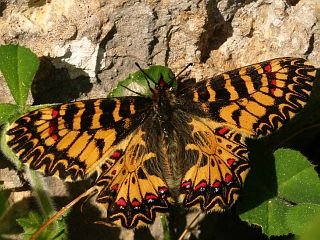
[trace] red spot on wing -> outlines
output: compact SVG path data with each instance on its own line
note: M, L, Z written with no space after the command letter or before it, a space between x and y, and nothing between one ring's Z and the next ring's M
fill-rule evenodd
M116 201L116 203L118 206L125 207L127 206L127 202L123 199L125 198L120 198L120 199Z
M56 134L52 135L51 138L55 141L57 141L59 138L60 137Z
M192 184L191 180L187 181L185 181L181 184L181 188L189 189L190 188Z
M55 122L50 122L49 125L49 131L48 129L50 137L55 141L57 141L59 139L59 135L57 133L57 126Z
M213 188L219 188L221 186L221 182L216 180L212 185Z
M111 190L116 191L119 189L119 184L116 184L112 186L111 189Z
M52 135L56 130L56 126L54 125L50 125L49 128L49 134Z
M141 205L141 203L136 199L135 198L132 202L132 206L135 207L137 207Z
M267 72L271 72L272 70L272 68L270 64L268 64L264 66L264 70Z
M225 178L225 182L228 183L232 181L233 177L231 174L226 174Z
M194 189L195 191L206 188L207 184L208 183L204 180L203 180L196 186L195 187Z
M276 84L277 82L277 80L274 79L270 81L270 84L274 86L278 85Z
M166 193L168 190L168 188L164 187L159 187L158 190L159 193L162 194Z
M152 201L158 198L156 195L149 193L148 192L145 196L145 199L148 201Z
M274 79L270 81L270 92L273 96L276 89L277 81L277 80Z
M224 127L219 129L218 129L217 133L220 135L224 135L230 131L228 128Z
M270 86L269 90L270 94L274 95L275 89L276 91L277 84L277 80L275 79L271 79L273 80L269 81Z
M57 118L59 115L59 111L57 109L53 109L51 114L52 118Z
M118 160L122 155L122 151L118 150L114 152L110 155L111 160L112 159Z
M231 166L235 163L235 159L231 158L230 157L227 161L228 165Z
M270 92L273 96L276 89L274 88L270 88Z

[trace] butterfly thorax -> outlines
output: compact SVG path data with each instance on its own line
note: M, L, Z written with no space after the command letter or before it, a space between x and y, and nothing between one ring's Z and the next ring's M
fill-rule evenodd
M170 125L169 123L172 118L173 109L175 100L175 96L172 92L172 90L166 82L161 78L156 86L156 87L153 91L153 109L155 113L155 114L158 118L161 128L165 133L170 129L166 129L171 126Z

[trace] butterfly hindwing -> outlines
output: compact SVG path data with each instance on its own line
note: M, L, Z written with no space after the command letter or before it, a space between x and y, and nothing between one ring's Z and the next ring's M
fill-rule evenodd
M158 214L168 212L169 205L172 200L170 196L169 189L162 175L157 175L154 171L150 172L147 165L155 165L159 164L159 160L157 154L158 149L150 149L151 145L146 142L147 135L142 125L123 141L119 145L115 146L114 150L107 159L105 164L101 166L100 173L96 183L99 188L99 192L96 199L98 206L107 211L107 215L108 219L125 227L130 228L152 223Z
M136 97L126 97L122 98L89 100L51 106L30 112L16 120L9 128L7 135L8 146L12 149L23 162L28 164L32 169L44 171L46 175L57 175L61 178L70 178L74 180L83 178L95 171L97 166L101 164L108 152L112 151L113 147L124 138L139 125L148 114L151 103L146 98Z
M302 109L309 97L312 87L316 71L314 67L310 65L304 59L294 58L279 58L255 64L230 71L200 82L188 89L184 89L180 94L181 107L184 111L206 117L218 122L223 122L250 136L261 136L266 135L276 130L285 122L290 119L298 112Z
M187 123L192 127L191 138L185 146L185 155L196 159L195 164L187 170L181 181L181 194L180 199L186 208L199 207L204 211L222 211L230 207L236 200L249 169L247 150L243 136L231 129L208 119L202 119L193 117L191 122Z

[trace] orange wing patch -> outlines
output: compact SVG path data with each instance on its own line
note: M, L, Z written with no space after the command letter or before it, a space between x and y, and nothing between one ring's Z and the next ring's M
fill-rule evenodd
M217 124L208 119L197 119L193 118L190 124L193 128L192 136L193 142L186 145L185 150L187 151L186 155L197 156L196 164L187 171L181 181L181 194L179 198L186 208L199 207L204 211L222 211L230 207L236 200L249 169L247 152L247 148L244 142L244 138L239 134L226 127Z

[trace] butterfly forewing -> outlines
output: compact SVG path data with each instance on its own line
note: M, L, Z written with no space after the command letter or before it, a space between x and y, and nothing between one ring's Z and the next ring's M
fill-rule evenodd
M151 103L148 99L137 97L125 97L127 98L102 99L81 101L65 104L52 106L33 111L21 117L12 124L7 132L7 138L8 144L23 162L28 164L32 169L44 171L46 175L57 175L61 178L70 178L74 180L83 178L93 173L117 143L118 143L136 128L146 117L149 113ZM135 109L136 105L139 105L139 109Z
M305 61L307 60L296 58L280 58L263 62L238 69L230 71L201 82L197 83L191 88L180 93L181 108L188 112L204 117L208 117L214 121L227 123L231 127L236 129L251 136L261 136L266 135L274 131L300 111L308 99L312 88L313 82L316 72L315 68Z

